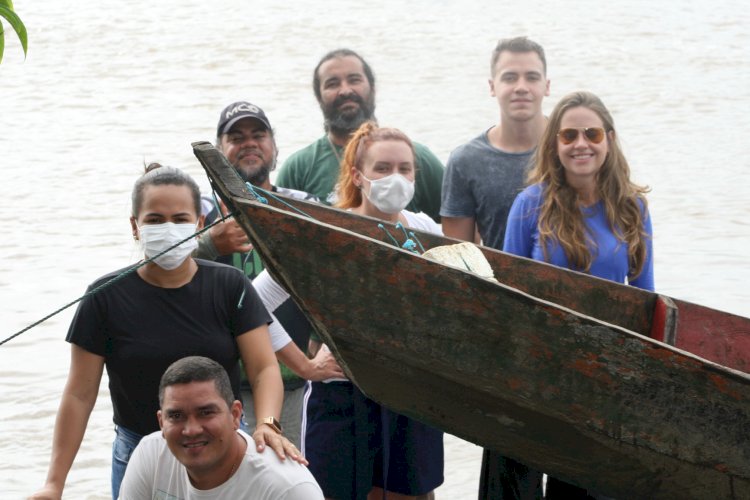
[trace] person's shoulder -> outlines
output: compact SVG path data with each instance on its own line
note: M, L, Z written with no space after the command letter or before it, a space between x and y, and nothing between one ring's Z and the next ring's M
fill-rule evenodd
M443 167L442 163L432 151L426 146L417 142L413 142L415 156L418 164L421 168L436 169L442 169Z
M140 444L142 443L144 447L148 447L154 449L160 449L166 446L166 441L163 436L161 431L156 431L151 433L144 436L139 443Z
M307 164L307 159L311 156L315 155L320 148L322 143L325 139L325 135L304 147L290 154L284 162L282 168L287 168L302 164Z
M477 154L483 151L489 151L493 149L487 138L487 131L484 131L466 142L461 144L451 151L448 162L449 167L461 162L472 161L475 159Z
M536 211L542 204L544 193L544 187L542 183L537 183L528 186L521 191L516 197L513 203L513 206L518 208L525 212L530 211Z
M259 471L269 474L264 481L268 483L267 485L281 494L285 492L290 488L305 483L313 483L317 488L317 483L307 467L294 460L288 459L281 461L271 449L259 453L253 443L252 437L242 430L238 428L237 432L248 444L245 454L245 461L249 463L250 467L259 472L255 474L248 474L248 481L252 480L253 477L257 478L261 477Z
M431 217L423 212L417 213L405 210L401 213L403 213L407 221L408 226L414 229L437 234L442 234L442 229Z
M235 267L230 265L218 262L206 260L198 258L194 258L194 260L199 267L200 271L204 273L217 276L224 276L232 278L246 278L242 271Z
M131 270L136 264L113 271L101 276L96 279L90 284L90 288L94 288L100 286L116 277L117 277ZM130 272L131 276L127 276L123 279L132 279L132 275L136 273Z
M165 438L160 431L155 431L154 433L148 434L141 439L133 453L132 458L135 467L139 461L150 464L157 461L158 457L169 451Z
M542 183L536 183L530 185L525 188L519 193L518 197L525 200L534 201L540 200L542 198L544 191Z

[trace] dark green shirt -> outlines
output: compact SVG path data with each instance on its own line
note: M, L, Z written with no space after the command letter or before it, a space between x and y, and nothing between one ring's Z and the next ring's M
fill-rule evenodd
M343 148L330 143L326 135L308 146L296 152L287 159L279 171L276 181L279 186L304 191L316 196L325 203L331 205L335 200L335 188L339 175L339 157L343 155ZM417 169L414 198L405 209L416 213L424 212L437 222L441 221L439 216L444 167L438 158L427 147L414 142Z

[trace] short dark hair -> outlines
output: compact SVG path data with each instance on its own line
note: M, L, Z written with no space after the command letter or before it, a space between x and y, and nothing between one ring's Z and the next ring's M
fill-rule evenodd
M352 50L345 48L341 48L329 52L323 56L314 69L313 80L313 88L317 101L320 102L322 98L320 87L320 83L319 69L322 64L329 60L336 58L340 58L348 56L356 57L362 64L364 72L371 89L375 89L375 76L369 64L357 53Z
M235 399L229 378L226 371L220 364L213 360L202 356L189 356L176 361L170 365L161 377L158 394L160 407L163 406L165 389L169 386L194 382L202 382L213 381L217 391L230 409Z
M132 204L132 215L137 218L143 201L143 192L146 186L153 185L167 185L188 186L192 195L196 216L201 216L201 201L200 188L191 176L178 168L167 166L163 166L158 163L151 163L145 167L145 173L135 182L131 196Z
M494 78L495 72L495 67L500 56L503 51L518 53L531 52L535 52L539 57L543 65L543 69L545 76L547 68L546 59L543 47L539 44L531 40L524 36L519 37L500 39L492 53L491 62L491 74Z

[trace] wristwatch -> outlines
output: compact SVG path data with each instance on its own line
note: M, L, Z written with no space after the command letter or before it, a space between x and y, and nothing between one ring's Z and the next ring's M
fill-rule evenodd
M272 416L262 418L261 423L269 426L275 431L279 434L282 434L282 430L280 422L274 417Z

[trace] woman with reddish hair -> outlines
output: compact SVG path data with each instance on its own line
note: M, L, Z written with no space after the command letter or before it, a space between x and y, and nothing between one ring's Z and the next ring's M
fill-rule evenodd
M382 499L385 489L390 500L429 498L433 490L443 482L443 432L389 410L368 398L347 378L308 383L303 408L302 451L309 459L309 468L328 499ZM353 135L344 152L337 187L339 201L336 206L353 212L420 230L441 233L439 226L427 215L403 210L414 196L414 183L418 172L412 143L403 132L392 128L381 128L372 122L365 122ZM275 300L265 303L271 311L290 296L263 271L253 282L260 295ZM312 337L310 343L311 354L327 347Z

